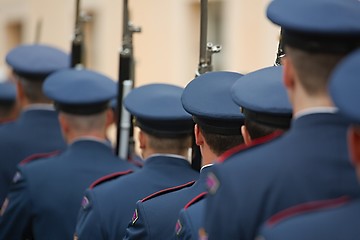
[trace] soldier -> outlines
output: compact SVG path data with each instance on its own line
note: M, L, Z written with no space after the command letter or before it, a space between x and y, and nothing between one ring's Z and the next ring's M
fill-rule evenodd
M62 131L68 145L67 149L63 152L46 158L21 164L14 180L14 184L11 188L2 211L2 215L0 223L0 239L21 239L25 238L38 239L71 239L76 226L76 219L84 191L95 180L105 175L113 174L117 171L129 173L136 169L134 166L115 156L112 150L110 142L106 140L106 129L112 121L112 112L109 108L109 100L116 95L116 85L114 81L98 73L87 70L75 70L71 69L57 72L49 76L44 83L44 92L49 98L54 100L56 108L59 112L59 119Z
M0 152L1 156L0 167L0 202L2 203L6 195L12 179L16 171L16 165L22 160L30 155L37 153L41 153L64 149L66 145L61 133L57 115L50 100L42 93L42 85L45 78L52 72L69 67L69 55L58 49L47 45L20 45L9 52L6 57L6 62L12 69L17 88L18 99L22 111L19 117L16 121L2 125L0 132Z
M208 165L214 163L219 156L228 150L243 143L240 129L243 124L243 116L240 112L238 107L232 100L230 94L230 89L234 82L243 75L233 72L210 72L202 75L191 81L185 88L181 98L183 106L187 112L191 113L196 124L194 128L196 144L200 147L203 167L200 173L200 177L195 183L193 182L180 186L160 191L149 196L137 202L135 211L136 219L129 224L125 239L169 239L172 237L179 210L184 207L188 201L205 191L205 180L206 174L209 168ZM206 85L206 91L203 90Z
M19 107L16 100L16 86L12 83L8 81L0 83L0 125L4 124L5 123L10 122L16 119L19 113Z
M184 110L181 104L181 96L183 89L176 86L165 84L149 84L132 90L125 98L124 104L127 109L135 118L135 124L140 128L139 141L145 163L142 169L131 175L121 176L114 180L106 179L95 184L86 192L78 220L74 239L122 239L138 200L160 190L189 182L198 178L199 173L191 169L191 165L187 159L188 150L191 146L191 135L193 127L193 122L190 115ZM133 221L137 220L137 214L134 214Z
M258 239L264 239L269 240L273 239L280 240L284 239L303 240L303 239L310 240L320 239L335 240L339 239L354 240L359 239L360 233L359 225L360 223L360 218L358 214L360 210L360 201L357 199L351 199L345 196L334 199L326 200L300 205L283 211L273 216L264 226ZM360 144L360 113L358 105L360 98L359 92L360 88L358 77L360 73L359 65L360 59L360 50L356 51L339 64L332 75L332 80L330 84L330 92L335 103L339 108L340 112L345 115L353 124L350 128L348 142L351 156L358 176L360 177L360 154L359 150Z
M232 98L235 102L241 108L245 118L245 123L241 128L242 136L244 137L245 145L241 145L228 151L220 157L220 160L227 158L229 154L239 151L246 151L259 145L273 138L289 128L292 114L292 109L287 97L285 89L282 83L282 67L268 67L245 75L233 84L232 89ZM187 203L184 208L180 213L175 229L176 239L197 239L199 235L199 229L202 236L203 234L203 211L206 200L203 200L207 194L201 194ZM218 84L223 84L221 80Z
M360 193L354 170L350 163L346 144L348 124L338 112L328 93L328 78L335 65L345 56L359 46L360 26L360 5L358 0L341 1L327 0L275 0L270 2L267 12L269 19L282 27L286 57L284 59L284 83L293 107L293 120L290 129L280 137L255 149L234 154L221 165L214 166L209 176L208 183L217 183L210 185L206 203L205 226L209 239L236 239L251 240L255 238L261 224L272 215L291 206L306 202L346 195L357 197ZM336 9L336 18L334 18L334 9Z

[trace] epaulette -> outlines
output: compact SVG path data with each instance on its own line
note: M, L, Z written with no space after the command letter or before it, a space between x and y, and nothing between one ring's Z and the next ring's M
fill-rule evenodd
M184 208L185 209L189 208L190 206L198 202L203 199L204 199L207 194L207 192L202 192L187 203Z
M111 180L115 179L119 177L127 175L133 172L133 170L126 170L128 171L117 172L104 176L98 179L91 184L89 188L92 189L97 186L105 182L107 182Z
M279 130L263 137L258 138L252 141L251 144L247 145L248 144L241 144L230 149L221 154L218 159L218 162L223 162L233 155L240 152L251 149L259 145L266 143L279 137L285 132Z
M154 193L146 197L139 201L144 202L151 199L168 193L180 190L184 188L192 186L195 182L196 181L192 181L181 185L169 188L164 189Z
M350 201L350 197L348 196L344 196L334 199L315 201L305 203L294 206L286 209L274 215L269 219L265 222L267 227L272 227L285 220L295 216L307 213L312 211L316 211L323 210L329 208L338 207L345 204Z
M52 157L57 155L60 154L61 151L60 150L56 150L56 151L45 153L41 153L33 154L29 156L20 162L19 165L24 165L36 160L40 160L39 159Z

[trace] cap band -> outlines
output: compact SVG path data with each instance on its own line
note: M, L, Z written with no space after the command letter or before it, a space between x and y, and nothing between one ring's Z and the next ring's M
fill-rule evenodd
M203 130L207 132L212 133L223 135L237 135L241 134L241 126L243 125L244 121L243 119L239 119L235 121L234 120L230 121L218 120L213 120L201 118L194 116L193 115L194 122L198 124Z
M108 107L109 109L109 101L107 101L105 102L93 104L77 104L79 105L67 104L59 103L55 102L55 108L59 111L71 114L78 115L90 115L99 113L105 111Z
M186 120L177 120L179 121L169 120L164 121L158 120L149 120L138 118L135 117L135 125L137 126L145 132L151 135L159 137L168 138L175 138L180 136L187 135L192 133L194 124L192 120L184 121Z
M310 33L306 33L284 29L282 33L282 40L284 41L284 45L288 45L292 47L315 53L347 53L360 46L360 36L348 35L322 34Z
M275 114L267 114L256 112L246 109L242 108L242 112L244 113L246 119L256 122L260 124L268 125L273 127L286 129L290 127L292 116L291 114L273 115Z

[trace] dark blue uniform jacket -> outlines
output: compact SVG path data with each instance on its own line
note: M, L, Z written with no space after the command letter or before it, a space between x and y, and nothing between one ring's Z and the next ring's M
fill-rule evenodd
M85 197L89 203L81 208L76 229L76 236L80 239L89 240L114 239L121 239L124 237L126 228L131 220L137 201L157 191L189 182L198 179L199 173L191 169L190 165L185 159L164 155L154 155L146 160L143 168L135 173L117 178L94 187L93 189L87 191Z
M211 167L211 166L205 168L201 171L199 180L193 184L189 184L185 186L182 186L182 189L176 188L166 190L156 193L149 197L137 202L134 215L137 215L137 219L130 223L126 231L126 237L123 239L153 239L159 240L163 239L166 240L170 239L173 235L179 211L193 198L206 190L205 183L207 172Z
M359 215L360 209L360 201L358 200L345 204L337 203L337 206L333 204L320 209L294 215L293 217L285 218L277 223L269 225L265 225L261 232L262 239L269 240L283 240L287 239L298 240L318 240L322 239L331 240L357 240L360 236L360 219Z
M62 136L58 120L58 114L54 110L30 109L22 112L18 119L16 121L5 124L2 125L0 129L0 190L0 204L2 203L7 193L13 177L16 171L16 167L18 163L30 155L37 153L42 153L51 152L57 150L63 150L66 146Z
M222 164L212 167L213 172L209 173L207 182L210 183L208 196L206 201L205 222L206 231L210 240L219 239L232 239L253 240L261 224L272 215L286 208L305 202L324 199L334 198L344 195L359 196L359 185L348 154L347 137L348 125L339 114L329 113L312 113L293 120L291 129L280 137L269 142L233 155Z
M14 240L27 238L40 240L45 239L57 240L72 239L75 230L76 220L85 189L94 181L102 176L118 171L127 171L136 167L116 157L112 152L111 146L104 142L82 139L71 144L68 149L56 156L49 158L36 160L20 167L14 178L14 183L10 189L3 211L3 215L0 219L0 239L10 239Z

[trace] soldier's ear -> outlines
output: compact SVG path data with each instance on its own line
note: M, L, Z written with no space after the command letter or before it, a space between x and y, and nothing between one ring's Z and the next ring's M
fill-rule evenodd
M143 131L141 130L140 129L138 136L139 143L139 147L140 149L144 149L146 146L146 137Z
M244 140L244 142L246 145L250 145L252 141L252 140L248 131L245 125L242 125L241 128L241 133Z
M24 101L26 101L26 99L24 91L23 86L20 80L19 79L16 81L17 97L17 98L21 106L25 106Z
M110 109L109 108L106 112L106 128L108 128L113 122L114 124L114 112Z
M199 124L195 124L194 129L195 139L196 145L200 146L204 144L204 137L200 130L200 129L198 125Z
M353 126L349 128L348 135L348 139L350 155L352 161L356 168L360 169L360 127L357 127Z

